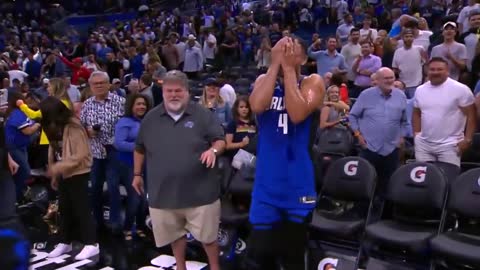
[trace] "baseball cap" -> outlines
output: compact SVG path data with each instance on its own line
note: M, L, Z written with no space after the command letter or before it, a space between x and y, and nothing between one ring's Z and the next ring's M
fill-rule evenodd
M456 23L451 21L446 22L443 26L442 29L444 29L449 26L450 26L456 29L457 27Z
M193 34L189 34L188 36L188 40L196 40L196 38Z
M216 78L210 77L212 78L207 78L204 83L204 85L209 86L215 86L219 87L221 86L219 82Z
M117 78L115 78L112 80L112 84L121 83L121 80Z

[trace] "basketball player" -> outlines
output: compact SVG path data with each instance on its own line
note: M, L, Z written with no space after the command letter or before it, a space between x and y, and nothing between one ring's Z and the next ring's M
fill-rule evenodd
M304 252L306 245L307 224L310 214L316 203L313 163L310 156L311 140L311 129L318 121L312 121L314 112L321 106L324 97L325 87L322 79L317 73L304 78L300 74L300 68L307 60L306 48L297 37L283 37L272 49L272 62L266 73L259 76L255 82L253 91L250 97L252 111L257 114L259 128L256 173L250 213L250 221L253 227L247 262L249 269L279 269L276 265L279 261L285 270L297 270L304 269Z

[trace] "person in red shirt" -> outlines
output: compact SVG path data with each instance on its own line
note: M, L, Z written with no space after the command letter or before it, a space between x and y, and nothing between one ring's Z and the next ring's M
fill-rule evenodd
M333 74L330 80L330 85L336 85L339 89L339 96L340 100L344 102L348 105L351 105L351 102L349 98L348 88L346 84L344 82L344 75L336 73L334 74Z
M64 64L72 70L72 77L71 81L73 85L78 85L79 78L83 78L87 82L90 76L91 72L91 71L87 69L88 68L82 66L83 62L82 58L78 57L73 59L70 61L66 58L58 54L55 54Z

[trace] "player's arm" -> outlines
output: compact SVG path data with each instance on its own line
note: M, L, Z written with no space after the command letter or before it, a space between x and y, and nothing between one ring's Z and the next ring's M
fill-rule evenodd
M317 74L313 74L303 79L299 89L298 85L298 81L295 69L284 68L285 101L285 106L291 121L296 124L305 120L308 116L322 105L324 99L325 89L324 83L321 77Z
M471 142L476 129L477 120L476 115L475 105L471 103L471 105L464 107L460 107L460 108L462 112L467 118L465 133L465 139Z

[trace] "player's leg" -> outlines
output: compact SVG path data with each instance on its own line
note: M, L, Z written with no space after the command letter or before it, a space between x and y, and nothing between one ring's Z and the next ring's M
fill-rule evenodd
M281 219L280 211L273 206L253 200L251 204L250 215L250 222L252 226L252 230L247 243L247 254L245 262L245 268L251 270L273 270L277 269L276 265L276 261L278 257L278 247L276 241L278 237L278 225Z
M290 209L285 211L286 216L279 229L277 241L276 245L280 248L279 255L281 259L282 265L285 270L301 270L305 269L305 252L307 245L307 231L311 216L311 209Z

